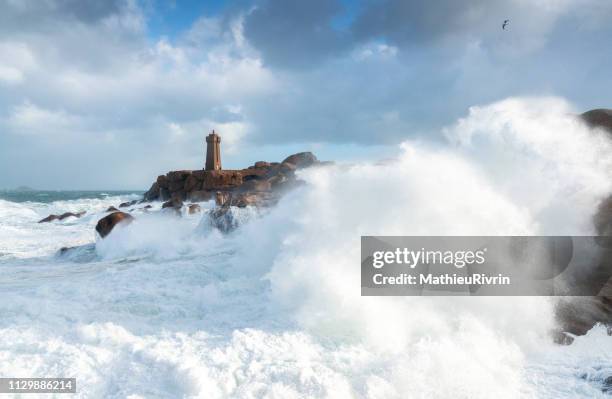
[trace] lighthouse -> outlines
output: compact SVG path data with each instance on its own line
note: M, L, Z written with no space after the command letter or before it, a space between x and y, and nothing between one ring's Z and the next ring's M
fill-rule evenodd
M221 170L221 163L220 144L221 140L219 135L213 130L206 138L207 147L206 154L205 170Z

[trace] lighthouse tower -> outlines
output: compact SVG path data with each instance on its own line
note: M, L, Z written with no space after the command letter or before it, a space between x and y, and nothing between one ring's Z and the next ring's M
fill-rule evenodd
M220 144L221 140L219 135L216 134L214 130L206 138L207 147L206 156L205 170L221 170L221 163Z

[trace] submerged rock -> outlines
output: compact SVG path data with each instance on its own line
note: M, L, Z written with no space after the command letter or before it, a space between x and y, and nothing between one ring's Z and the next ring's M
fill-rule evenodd
M130 214L119 211L110 214L99 220L95 228L102 238L106 237L113 229L116 225L121 224L127 224L132 222L134 218Z
M234 230L238 227L240 223L239 219L235 216L234 212L229 205L223 205L225 206L217 207L210 211L208 215L211 226L215 228L224 233L228 233Z
M612 321L612 301L610 295L603 295L601 296L567 297L561 300L557 305L555 312L558 321L560 325L561 331L575 335L584 335L597 324L609 325Z
M188 207L188 214L195 214L201 212L201 208L200 205L196 204L189 204Z
M55 256L58 258L69 260L75 262L88 262L92 261L95 257L95 243L90 243L82 245L69 247L63 247L58 250Z
M607 376L603 381L602 388L602 392L607 393L612 393L612 376Z
M138 200L132 200L134 201L125 202L120 204L119 207L120 208L128 207L134 205L138 203Z
M86 212L82 211L77 213L67 212L60 215L57 215L53 214L46 217L40 220L38 223L43 223L50 222L56 220L62 220L71 217L79 218L83 216Z
M115 207L114 206L110 206L105 212L115 212L120 210Z

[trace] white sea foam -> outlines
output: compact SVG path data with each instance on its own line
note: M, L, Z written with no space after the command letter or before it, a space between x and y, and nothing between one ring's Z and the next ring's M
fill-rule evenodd
M296 397L439 398L593 397L601 394L602 380L611 374L610 339L599 326L567 348L553 345L548 334L553 325L553 301L547 298L360 297L359 235L590 234L590 218L599 200L611 191L612 146L601 133L591 132L570 116L570 106L560 99L511 99L471 110L469 115L444 131L450 141L446 147L407 141L399 158L389 163L329 166L299 172L307 184L288 195L270 212L237 211L244 224L228 236L210 228L205 216L189 215L177 219L170 213L135 211L136 220L95 244L93 228L106 207L120 203L124 198L54 202L50 204L0 202L0 285L3 290L0 325L0 374L26 376L76 376L79 384L79 397ZM88 210L83 218L38 225L36 221L49 213ZM53 254L58 247L86 244L76 256L58 257Z

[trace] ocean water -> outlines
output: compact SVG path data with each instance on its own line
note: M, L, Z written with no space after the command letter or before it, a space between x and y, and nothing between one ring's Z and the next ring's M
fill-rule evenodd
M36 192L0 192L0 375L20 377L77 377L78 397L89 398L492 398L583 398L606 397L605 379L612 376L612 337L599 325L567 347L552 344L555 298L360 297L360 235L591 234L591 217L599 201L612 191L612 144L603 132L591 131L570 117L571 106L560 99L510 99L471 110L469 115L443 131L449 142L443 146L406 140L401 157L390 162L327 166L299 172L306 185L286 195L276 207L268 210L232 209L241 226L225 236L210 226L207 213L213 203L202 203L203 213L179 217L161 210L158 202L148 211L142 203L127 209L137 218L132 224L119 228L103 240L95 236L94 226L107 207L140 197L140 193L56 192L45 197ZM84 217L38 224L49 213L87 211ZM78 247L63 257L56 253L60 247Z

